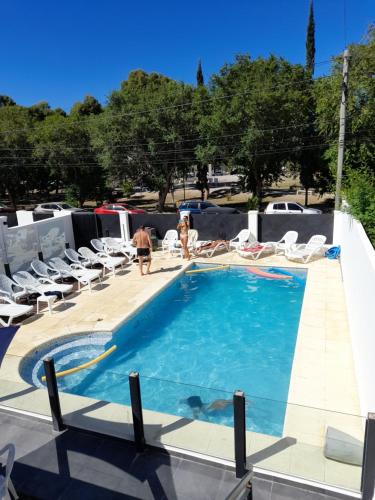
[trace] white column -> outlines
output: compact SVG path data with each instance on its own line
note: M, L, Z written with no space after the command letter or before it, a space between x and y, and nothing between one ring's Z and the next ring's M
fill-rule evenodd
M130 239L130 233L129 218L129 214L126 212L120 212L119 214L120 224L121 234L121 238L125 241L129 241Z
M258 210L251 210L249 211L248 212L248 228L258 241Z
M342 244L342 238L343 234L342 234L345 215L339 210L334 210L333 213L333 233L332 242L334 245L338 245Z
M33 211L21 210L16 211L18 226L21 226L33 223L34 222L33 215Z

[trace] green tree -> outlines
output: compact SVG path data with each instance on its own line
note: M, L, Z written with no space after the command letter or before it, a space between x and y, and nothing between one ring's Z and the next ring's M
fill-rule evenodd
M347 103L347 117L346 136L343 175L353 170L366 170L375 175L375 143L373 131L375 130L375 80L374 76L375 60L375 27L371 26L363 43L359 44L352 44L349 48L350 57L349 72L349 87ZM342 55L333 59L331 77L317 79L314 84L317 106L317 127L325 142L329 145L326 149L324 155L333 177L335 177L337 161L337 149L339 129L339 113L341 94L342 70Z
M181 175L185 166L193 163L194 157L191 146L186 146L194 133L194 113L192 109L193 90L191 86L170 79L162 75L139 70L130 73L128 79L121 84L121 90L111 93L105 113L96 118L97 127L94 133L94 143L99 152L99 156L111 179L119 183L129 180L137 184L141 184L158 191L158 209L164 211L166 196L172 187L174 179Z
M347 174L344 186L344 193L346 200L349 204L349 209L352 215L362 223L367 234L373 245L375 246L375 177L372 171L364 169L357 170L350 170Z
M195 146L196 167L197 179L197 187L201 192L201 199L203 200L208 197L209 193L208 174L209 152L209 142L205 136L207 129L207 121L212 111L212 104L209 91L204 85L198 85L194 91L193 104L195 127L197 138L194 142Z
M84 98L83 102L78 102L73 105L70 113L71 115L84 116L97 115L103 112L103 108L97 99L89 95Z
M199 60L196 76L197 87L198 86L203 86L204 84L204 79L202 67L201 60Z
M314 73L315 61L315 26L313 6L313 0L310 0L309 9L309 14L307 30L306 41L306 70L312 77Z
M2 191L7 191L12 206L16 209L20 197L24 195L28 186L31 182L35 171L33 168L30 145L28 138L28 133L32 125L31 117L26 109L16 105L8 105L0 107L0 182Z
M4 95L0 95L0 107L7 106L15 106L16 104L16 103L11 97Z
M199 153L208 163L225 162L228 166L236 167L242 176L243 184L260 199L263 187L279 180L288 164L298 161L298 151L305 145L300 125L307 122L308 102L306 91L308 82L304 68L299 65L292 65L283 59L272 56L266 59L251 60L249 56L242 55L237 57L234 63L223 67L218 75L214 75L210 85L212 105L212 113L202 120L201 129L205 129L206 143Z
M33 145L33 156L38 163L45 166L47 175L50 175L58 191L59 187L63 187L71 197L78 200L81 206L90 196L95 196L102 184L102 170L97 162L95 153L91 145L90 136L87 126L75 117L65 117L55 114L48 117L36 127L31 137Z

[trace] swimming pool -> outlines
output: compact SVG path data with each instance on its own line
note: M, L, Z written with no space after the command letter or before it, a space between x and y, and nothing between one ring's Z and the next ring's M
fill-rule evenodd
M288 268L296 277L290 280L265 279L248 272L245 266L232 266L227 270L182 275L112 334L86 336L67 340L72 344L69 348L62 341L35 355L23 365L22 373L25 378L37 384L43 372L42 363L36 364L47 352L53 352L57 371L69 368L93 358L113 344L117 344L117 350L95 366L57 380L60 390L101 400L129 404L127 376L131 371L139 371L141 378L143 407L152 410L192 418L192 409L186 401L189 397L198 396L204 404L219 399L231 399L234 389L244 390L249 402L247 413L247 429L280 437L282 432L291 371L306 277L306 270ZM233 425L232 406L218 411L200 413L198 418L224 425ZM193 270L208 266L194 264Z

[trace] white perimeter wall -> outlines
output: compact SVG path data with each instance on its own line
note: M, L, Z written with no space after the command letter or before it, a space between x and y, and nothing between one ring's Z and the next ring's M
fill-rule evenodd
M334 244L341 244L341 265L345 291L350 329L361 405L361 411L364 416L369 412L375 412L375 251L361 224L346 213L335 212Z

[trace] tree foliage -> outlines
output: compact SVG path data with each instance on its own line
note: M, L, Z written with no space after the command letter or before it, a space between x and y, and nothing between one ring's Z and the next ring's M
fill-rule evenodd
M308 100L306 96L307 82L305 69L299 65L293 65L281 58L271 56L267 59L260 58L253 60L248 56L238 56L233 64L224 66L218 75L213 76L210 87L212 106L211 113L202 120L201 127L208 139L205 146L199 150L200 157L211 163L218 162L237 167L242 175L244 185L260 199L263 187L279 180L288 163L297 161L299 148L303 146L302 139L303 135L300 126L306 122Z
M32 120L29 113L26 109L16 105L8 105L0 107L0 175L2 191L7 190L11 204L16 208L17 202L33 184L32 157L28 135L32 126Z
M359 220L363 225L366 232L373 245L375 246L375 177L372 171L364 169L360 169L358 170L350 170L347 174L344 186L344 193L346 200L349 204L349 209L353 216Z
M306 39L306 69L308 73L312 76L314 74L315 60L315 26L313 4L313 0L310 0L309 9L309 13L307 30Z
M232 64L226 64L204 85L202 66L198 65L196 86L188 85L156 73L147 73L141 70L133 71L118 89L111 93L104 107L91 95L72 106L69 114L59 108L53 109L43 101L27 108L18 105L8 96L0 95L0 194L7 194L14 206L26 193L37 192L43 197L55 190L56 194L63 189L64 193L81 204L90 197L101 198L105 186L111 188L127 185L142 185L158 192L160 211L164 210L167 193L194 167L197 172L197 185L203 198L208 194L207 165L224 165L237 171L244 186L259 200L265 187L280 180L290 170L307 190L312 187L322 192L332 187L336 169L342 63L342 57L333 58L331 76L313 79L315 51L313 5L311 1L306 42L306 66L297 65L275 56L253 59L247 55L238 55ZM347 129L344 172L365 171L375 175L375 144L373 132L375 128L375 27L370 27L366 41L351 46Z
M110 176L118 181L130 180L157 191L159 195L159 210L163 212L166 196L172 187L174 178L182 175L192 157L190 140L194 134L194 114L192 108L193 91L192 87L155 73L147 73L139 70L129 74L128 80L122 82L120 90L114 92L110 95L108 105L102 119L98 123L98 127L94 144L100 152L100 158Z
M196 76L197 87L198 86L203 86L204 84L204 79L202 67L201 61L199 60Z

